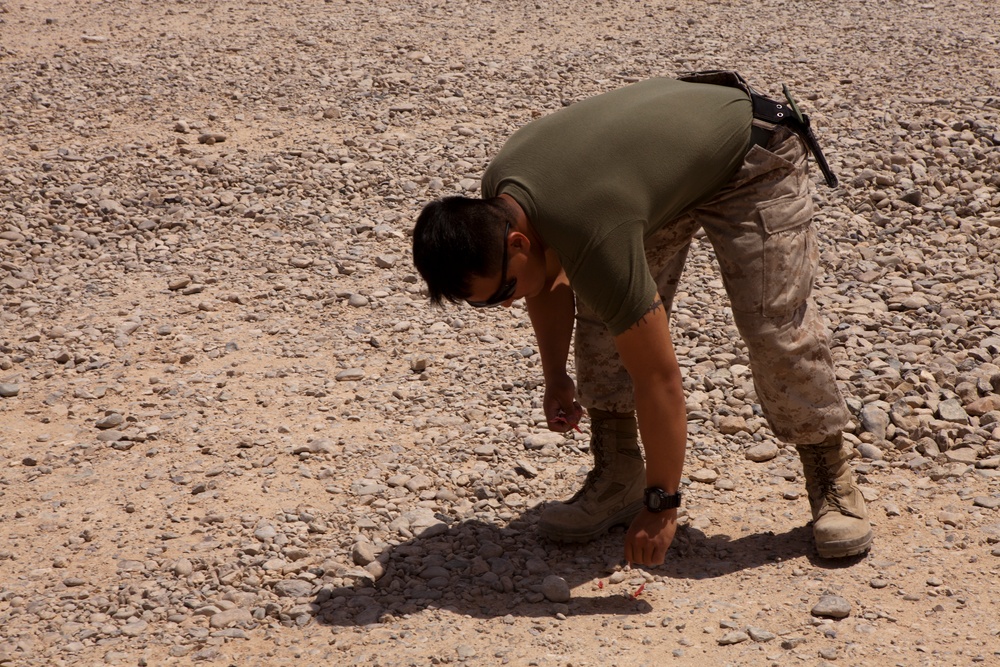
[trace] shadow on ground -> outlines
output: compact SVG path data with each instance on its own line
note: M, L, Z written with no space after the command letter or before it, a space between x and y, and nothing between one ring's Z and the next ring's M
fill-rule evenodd
M580 545L560 545L537 537L534 526L543 506L537 506L502 526L478 520L459 521L385 550L378 559L386 571L376 582L362 577L352 586L321 590L314 601L320 608L317 621L332 625L366 625L429 609L440 609L476 618L519 617L550 617L557 612L569 615L643 615L653 610L647 602L630 594L641 577L639 572L630 572L622 585L611 586L608 578L622 563L624 529L617 529L597 541ZM813 549L810 526L800 526L783 533L764 532L735 538L725 535L708 535L694 528L680 527L664 565L648 570L654 574L672 579L708 579L805 556L817 567L839 567L856 563L858 559L834 563L817 558ZM561 576L572 590L572 598L564 604L552 603L543 592L543 580L549 575Z

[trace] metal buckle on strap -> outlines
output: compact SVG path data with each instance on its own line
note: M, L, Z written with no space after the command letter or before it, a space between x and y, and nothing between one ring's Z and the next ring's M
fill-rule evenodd
M773 124L787 126L798 134L803 140L816 161L829 187L834 188L838 186L838 180L826 160L811 127L809 116L800 112L786 84L782 86L787 103L777 102L761 95L754 90L742 75L732 70L704 70L706 71L686 72L677 78L683 81L726 86L739 88L748 94L752 102L753 114L754 118ZM759 143L761 138L759 134L755 137L752 133L751 144Z
M811 127L811 123L808 115L801 113L792 97L787 85L783 85L783 91L788 102L784 103L775 101L753 92L751 96L754 117L769 123L784 125L796 132L803 140L816 161L828 186L834 189L838 184L838 180L825 158Z

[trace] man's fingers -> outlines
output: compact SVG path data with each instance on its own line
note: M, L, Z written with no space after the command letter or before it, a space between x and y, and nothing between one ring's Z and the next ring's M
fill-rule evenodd
M653 553L652 557L652 561L649 565L660 565L664 563L667 550L666 548L656 548Z

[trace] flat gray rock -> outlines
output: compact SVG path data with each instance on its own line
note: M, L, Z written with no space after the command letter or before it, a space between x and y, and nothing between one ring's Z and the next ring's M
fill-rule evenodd
M764 442L752 446L746 450L744 454L746 459L754 462L761 463L774 459L779 454L779 448L774 442Z
M547 575L542 582L542 592L546 599L552 602L561 603L569 602L571 595L570 587L563 577L556 575Z
M817 617L837 619L845 618L850 615L852 607L849 601L842 597L833 595L827 595L820 598L816 605L811 609L811 614Z
M288 579L276 583L274 589L277 594L282 597L306 597L312 592L314 585L310 582L299 579Z

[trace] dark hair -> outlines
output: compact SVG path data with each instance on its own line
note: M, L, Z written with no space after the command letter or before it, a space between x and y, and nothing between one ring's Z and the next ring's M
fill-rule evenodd
M487 277L499 272L504 241L503 232L508 221L514 221L514 214L499 197L488 199L475 199L458 196L452 196L433 201L426 205L418 217L413 232L413 262L427 285L430 302L439 306L445 299L454 303L467 299L471 292L469 284L473 276Z

